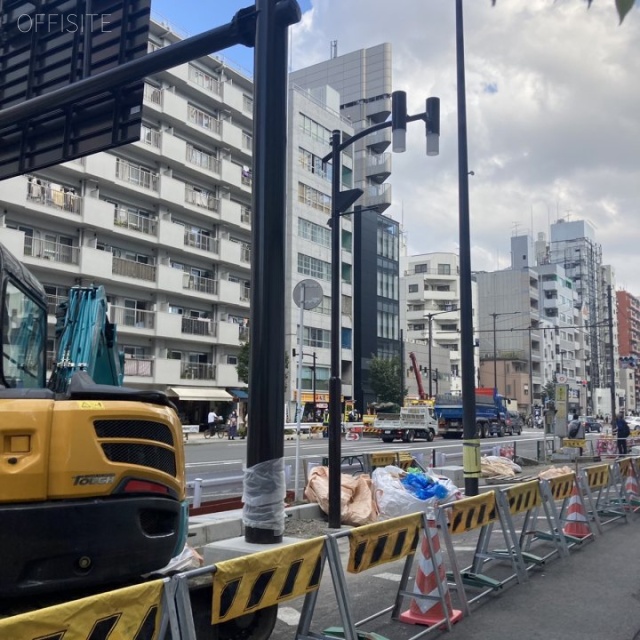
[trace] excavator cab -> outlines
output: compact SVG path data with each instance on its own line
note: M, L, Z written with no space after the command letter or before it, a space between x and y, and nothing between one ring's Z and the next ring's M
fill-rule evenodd
M47 318L46 296L43 288L33 277L4 247L0 246L1 310L0 316L2 343L2 358L0 366L0 384L6 388L43 389L46 385L46 366L45 362Z

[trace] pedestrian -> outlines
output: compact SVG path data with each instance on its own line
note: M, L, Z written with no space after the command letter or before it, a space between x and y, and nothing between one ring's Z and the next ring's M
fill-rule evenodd
M569 438L576 439L584 439L584 429L580 421L577 413L574 413L571 421L568 426L568 432Z
M212 408L208 414L207 422L208 426L209 435L214 435L216 428L216 424L218 421L218 416Z
M234 409L228 416L228 439L235 440L237 433L237 414Z
M620 412L615 422L615 427L617 438L617 442L618 454L623 455L627 455L627 439L630 435L630 429L626 421L622 412Z

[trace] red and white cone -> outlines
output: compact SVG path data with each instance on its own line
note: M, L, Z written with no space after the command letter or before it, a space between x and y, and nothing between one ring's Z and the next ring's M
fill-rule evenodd
M633 470L630 465L625 481L625 492L629 498L630 506L635 507L640 506L640 495L638 483L637 479Z
M567 511L566 522L563 531L565 534L576 538L586 538L592 534L587 518L583 504L578 492L577 486L574 484Z
M462 619L462 611L453 609L446 576L436 523L430 519L427 531L423 534L421 548L418 554L417 570L413 592L430 596L430 598L414 598L411 603L410 608L399 616L399 620L406 623L432 626L440 623L444 627L446 619L445 608L451 623L455 623ZM439 594L436 572L440 579L444 593L444 599ZM426 535L430 536L434 557L431 557Z

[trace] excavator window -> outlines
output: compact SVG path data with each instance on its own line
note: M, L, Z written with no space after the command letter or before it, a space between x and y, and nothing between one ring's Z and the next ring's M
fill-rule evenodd
M21 288L8 279L6 283L2 300L2 313L1 317L2 327L2 350L1 383L7 388L41 388L45 387L46 310L42 307Z

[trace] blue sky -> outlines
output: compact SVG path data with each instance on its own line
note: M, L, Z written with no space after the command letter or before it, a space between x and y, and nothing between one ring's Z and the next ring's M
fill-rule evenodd
M488 271L509 266L511 235L548 233L550 224L558 220L586 219L594 225L605 264L614 265L617 285L640 297L638 258L640 231L640 84L637 80L637 52L640 39L640 1L620 27L614 0L593 0L590 10L582 0L497 0L464 0L464 11L469 169L474 172L470 182L472 269ZM392 206L384 213L401 222L409 255L459 249L456 106L455 15L453 0L312 0L298 0L303 12L303 20L291 29L290 67L294 70L328 59L331 42L337 41L339 55L386 42L391 44L393 89L406 91L410 114L423 111L425 97L438 96L441 100L441 136L439 157L425 158L424 131L416 125L408 132L406 154L393 154ZM228 23L239 9L254 5L254 0L152 0L152 11L190 35ZM237 47L216 54L251 73L254 57L252 48Z
M182 0L178 2L174 0L151 0L152 14L166 19L173 25L189 35L194 35L228 23L238 10L256 4L250 0ZM244 69L251 71L253 67L253 49L239 45L215 54L227 58ZM311 8L311 0L297 0L303 12Z

